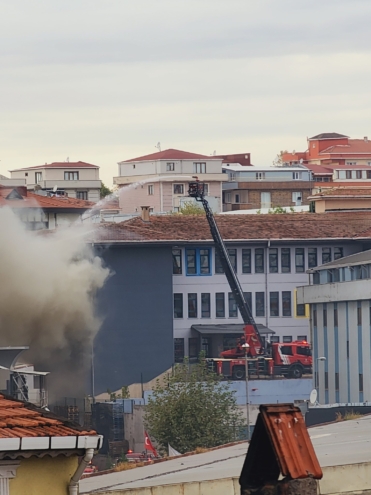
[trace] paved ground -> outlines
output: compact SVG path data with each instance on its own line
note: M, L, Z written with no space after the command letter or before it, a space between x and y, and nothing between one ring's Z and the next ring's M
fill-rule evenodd
M173 460L128 471L104 475L85 479L80 482L80 493L93 493L98 490L107 489L113 490L117 489L142 487L183 482L219 479L239 476L247 450L247 442L237 445L205 453ZM371 462L371 416L361 418L363 419L341 422L309 429L309 431L321 466L329 466L367 462Z

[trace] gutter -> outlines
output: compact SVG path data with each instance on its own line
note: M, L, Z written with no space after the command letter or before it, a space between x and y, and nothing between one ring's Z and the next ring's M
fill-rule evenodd
M68 487L69 491L69 495L78 495L79 491L79 481L85 469L90 462L93 457L94 453L94 449L92 448L88 448L90 449L86 449L85 454L78 467L71 479Z

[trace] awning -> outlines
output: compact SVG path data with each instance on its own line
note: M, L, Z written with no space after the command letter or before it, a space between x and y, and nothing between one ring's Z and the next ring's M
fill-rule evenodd
M210 324L192 325L190 329L194 330L203 335L220 334L242 334L243 332L244 324ZM260 334L264 335L271 334L275 334L276 332L261 324L256 324L257 327Z

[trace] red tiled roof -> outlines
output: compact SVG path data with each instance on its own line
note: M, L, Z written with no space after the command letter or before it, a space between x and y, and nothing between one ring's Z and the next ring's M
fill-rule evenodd
M53 436L75 436L96 435L95 430L85 431L77 425L73 426L66 420L60 419L33 406L33 405L5 397L0 394L0 438L46 437Z
M314 183L313 187L316 188L321 187L319 188L325 189L323 188L345 187L351 187L366 188L371 187L371 181L366 179L362 181L360 180L347 180L349 181L344 180L340 180L324 182L320 182L316 181L316 178L314 178Z
M332 155L353 154L351 155L358 154L362 154L371 155L371 141L366 141L363 139L349 139L348 145L335 145L325 149L320 152L319 155L323 155L328 154Z
M370 187L361 189L357 187L348 187L344 188L344 187L337 188L335 187L326 189L311 196L311 199L315 199L323 197L327 197L331 196L336 197L340 196L343 197L364 197L371 198L371 184Z
M7 206L14 208L41 208L45 210L50 209L80 209L87 210L93 207L96 204L90 201L67 197L55 197L43 196L27 191L25 187L20 187L12 188L0 186L0 207ZM9 194L15 190L21 195L23 199L6 199Z
M198 159L208 160L213 159L220 159L213 156L209 156L193 153L188 152L174 149L169 149L162 151L123 161L119 163L143 161L156 160L175 160Z
M91 164L84 162L79 161L77 162L53 162L49 164L40 165L38 166L28 167L11 170L9 171L11 172L27 170L51 168L71 168L75 169L82 168L99 168L99 166Z
M315 174L328 175L332 175L333 173L333 169L330 167L326 167L328 166L314 164L308 163L306 163L305 166Z
M361 236L362 232L371 228L371 212L339 212L322 214L308 213L299 214L229 215L219 215L215 217L223 239L229 241L290 239L295 240L354 238ZM213 242L208 224L205 217L201 215L170 215L168 216L151 216L149 222L143 222L139 217L125 222L112 224L100 224L94 234L94 242L137 242L141 243L150 242L197 242L202 241Z

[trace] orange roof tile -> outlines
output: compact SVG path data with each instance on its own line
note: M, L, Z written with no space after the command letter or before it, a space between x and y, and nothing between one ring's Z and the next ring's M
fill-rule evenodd
M371 186L368 188L362 188L362 189L355 187L337 187L329 188L325 189L310 197L309 199L317 199L323 197L340 197L338 196L345 197L360 197L371 198Z
M201 159L205 160L216 159L220 160L220 158L193 153L175 149L168 149L166 150L146 155L131 159L120 162L123 163L137 161L160 160L172 160L195 159Z
M325 149L320 152L319 155L323 155L328 154L333 155L352 154L362 154L371 155L371 141L362 139L349 139L347 145L335 145Z
M37 408L31 404L4 397L0 393L0 438L25 438L23 437L73 436L98 435L94 430L86 431L81 428L77 425L74 425L61 418L52 417L51 413L46 412Z
M27 191L25 187L18 187L14 188L4 187L0 186L0 207L4 206L8 206L12 208L41 208L45 210L50 209L80 209L87 210L93 207L96 204L90 201L63 196L59 197L44 196ZM8 195L14 191L16 191L20 194L21 198L17 199L7 199Z

